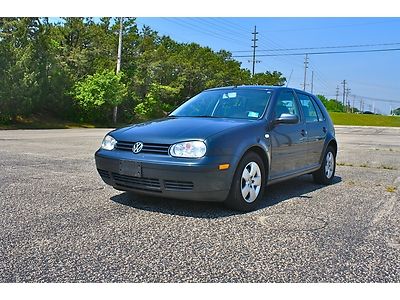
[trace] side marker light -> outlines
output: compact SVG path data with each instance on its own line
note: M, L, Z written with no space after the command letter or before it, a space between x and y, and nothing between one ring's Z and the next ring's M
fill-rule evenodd
M228 164L220 164L219 166L219 170L225 170L229 168L231 166Z

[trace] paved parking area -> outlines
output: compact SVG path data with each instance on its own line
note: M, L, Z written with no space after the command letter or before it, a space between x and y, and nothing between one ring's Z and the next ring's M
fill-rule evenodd
M335 184L326 187L314 184L308 175L269 187L264 203L255 212L240 214L227 210L221 204L191 202L143 197L132 198L103 184L95 169L93 155L107 129L40 130L0 131L0 282L144 282L394 282L400 282L400 129L336 127L340 149Z

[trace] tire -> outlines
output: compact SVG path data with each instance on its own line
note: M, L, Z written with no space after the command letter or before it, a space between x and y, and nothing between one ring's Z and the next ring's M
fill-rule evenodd
M266 181L265 167L263 161L260 156L253 152L248 152L241 160L235 172L229 195L225 202L226 206L239 211L248 212L254 210L263 197Z
M324 156L320 169L314 172L313 174L313 178L315 182L319 184L323 184L327 185L332 184L334 178L336 167L336 159L335 152L333 147L329 146L326 150Z

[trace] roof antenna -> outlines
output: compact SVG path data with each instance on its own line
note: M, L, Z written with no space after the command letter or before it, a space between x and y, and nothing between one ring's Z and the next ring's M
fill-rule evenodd
M293 69L292 69L288 80L286 84L286 87L288 87L289 82L290 82L293 71Z

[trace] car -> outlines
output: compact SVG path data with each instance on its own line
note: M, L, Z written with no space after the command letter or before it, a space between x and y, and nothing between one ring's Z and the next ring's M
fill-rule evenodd
M325 107L317 97L309 93L288 87L268 86L233 86L208 89L188 100L164 118L133 125L111 131L104 138L100 148L95 154L97 171L105 183L119 190L168 198L202 201L216 201L223 202L231 208L245 212L257 209L269 185L301 175L312 174L316 183L328 185L333 182L336 167L337 143L333 124Z

